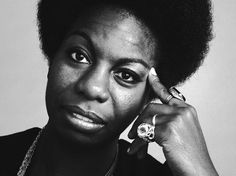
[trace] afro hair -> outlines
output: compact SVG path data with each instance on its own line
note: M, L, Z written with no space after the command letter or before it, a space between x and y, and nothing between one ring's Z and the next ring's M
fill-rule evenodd
M160 57L158 57L158 63L156 67L157 73L162 83L168 88L184 81L192 75L200 66L208 51L209 46L209 42L212 38L212 17L211 4L210 0L40 0L38 4L38 23L41 47L50 64L54 56L70 28L81 13L85 13L89 8L101 5L111 5L126 10L141 20L152 31L158 42L158 53L160 53Z

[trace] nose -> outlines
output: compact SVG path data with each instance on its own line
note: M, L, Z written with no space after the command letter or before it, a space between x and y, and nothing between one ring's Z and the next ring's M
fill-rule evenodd
M95 100L101 103L105 102L109 97L108 85L109 79L109 78L105 72L105 69L94 68L90 70L87 70L78 80L75 87L76 87L77 94L78 93L83 94L83 96L90 100Z

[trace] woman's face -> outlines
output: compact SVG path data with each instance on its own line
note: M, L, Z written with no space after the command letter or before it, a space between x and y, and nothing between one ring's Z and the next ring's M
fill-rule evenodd
M132 121L140 111L147 99L148 95L147 77L150 69L154 64L154 54L155 44L150 31L135 18L127 13L122 13L108 8L108 9L98 10L85 17L81 16L74 25L54 57L49 69L47 90L46 95L46 101L49 118L49 125L58 132L64 136L84 144L97 144L116 139L119 135Z

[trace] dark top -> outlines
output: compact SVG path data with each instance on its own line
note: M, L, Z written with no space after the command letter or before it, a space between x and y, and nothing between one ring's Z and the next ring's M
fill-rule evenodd
M24 158L27 151L37 135L40 130L39 128L34 128L18 133L0 137L0 176L16 176L19 168ZM114 176L143 176L143 175L147 176L151 175L160 176L170 176L172 175L169 168L168 168L167 164L162 164L153 158L152 156L148 155L143 159L139 159L134 155L128 155L126 151L129 146L128 142L124 140L119 140L119 151L117 164L115 169Z

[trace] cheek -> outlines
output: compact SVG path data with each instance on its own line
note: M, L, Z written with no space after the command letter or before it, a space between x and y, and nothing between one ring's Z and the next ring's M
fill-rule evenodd
M74 75L79 75L73 72L75 72L75 71L69 67L62 63L58 62L51 66L51 67L48 74L48 79L46 96L47 104L51 107L57 106L61 101L65 95L73 89L73 86L76 81L77 77Z
M76 71L65 64L61 62L57 61L59 62L54 62L56 63L52 65L49 71L48 78L48 85L50 90L57 92L57 93L62 91L71 85L75 82L79 74L74 72Z
M139 112L143 105L145 100L144 99L145 93L146 95L145 88L145 84L142 84L134 88L130 89L121 88L113 89L114 90L113 95L115 95L114 101L115 103L114 102L115 115L116 119L127 121L132 121L136 116Z

